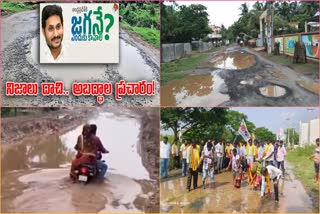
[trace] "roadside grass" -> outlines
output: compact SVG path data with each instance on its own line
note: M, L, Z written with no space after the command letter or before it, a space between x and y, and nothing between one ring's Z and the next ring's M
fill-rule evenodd
M203 63L203 61L209 57L212 53L217 51L221 48L219 47L217 48L213 48L211 51L207 52L200 53L196 51L192 51L191 55L171 62L165 63L161 63L161 85L164 85L171 81L175 79L179 79L184 77L187 75L182 71L186 71L194 69Z
M297 178L299 178L308 191L311 191L312 197L314 200L312 201L319 201L319 185L315 183L314 182L314 165L313 160L309 160L310 155L314 154L315 146L313 145L314 146L310 146L300 147L294 150L289 151L286 157L286 158L291 165L293 165L293 172ZM317 208L318 209L320 204L316 204Z
M296 71L303 73L307 73L318 74L319 67L318 62L312 61L314 60L307 59L307 63L305 64L301 63L297 64L292 62L292 58L291 56L279 55L281 56L276 56L269 54L264 54L265 57L270 60L276 63L287 66L291 68Z
M10 14L17 12L21 12L26 10L30 10L35 8L39 5L37 4L30 3L24 2L1 2L1 9L8 12Z
M143 27L138 27L129 25L127 22L123 21L121 21L121 27L122 27L131 32L135 33L140 36L143 40L149 43L154 47L158 49L159 49L160 45L160 31L156 29L154 29Z

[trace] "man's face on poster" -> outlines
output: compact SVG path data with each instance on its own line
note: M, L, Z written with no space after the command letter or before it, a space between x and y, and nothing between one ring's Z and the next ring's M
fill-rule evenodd
M63 38L63 25L59 16L57 15L51 15L46 21L46 25L43 31L44 37L45 35L46 42L49 48L52 49L60 48Z

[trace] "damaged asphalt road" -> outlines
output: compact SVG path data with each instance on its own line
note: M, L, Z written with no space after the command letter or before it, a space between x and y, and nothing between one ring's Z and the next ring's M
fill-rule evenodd
M59 80L68 82L72 81L91 82L106 82L115 83L122 79L129 81L136 81L131 79L133 71L139 72L140 77L149 81L156 80L156 91L154 96L124 96L121 102L115 100L114 95L106 96L103 105L112 106L159 106L159 86L160 76L159 72L160 68L156 49L151 51L150 48L138 42L123 30L120 31L121 52L126 53L121 60L122 53L120 57L121 64L95 65L39 65L39 47L33 47L33 42L38 44L39 36L39 19L38 10L32 10L11 15L2 19L2 23L4 30L2 33L2 83L5 87L5 82L9 81L20 82L36 82L40 84L42 82L51 82ZM96 96L44 96L40 95L36 96L24 96L6 97L3 90L2 106L7 106L72 106L86 106L99 105L96 100ZM65 84L67 89L71 86ZM132 56L128 57L128 51ZM130 63L136 63L131 67ZM80 79L72 79L75 76ZM90 75L90 68L92 72Z
M162 92L161 103L165 106L204 106L208 107L217 106L317 106L319 102L318 93L318 74L303 75L297 72L288 67L274 63L262 57L256 53L246 48L234 47L228 47L212 54L202 65L197 67L194 71L187 73L187 77L171 81L166 85L161 88Z

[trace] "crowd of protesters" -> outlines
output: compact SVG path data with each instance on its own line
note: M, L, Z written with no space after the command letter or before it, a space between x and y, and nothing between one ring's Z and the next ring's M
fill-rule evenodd
M211 181L208 186L215 189L215 175L230 170L232 171L233 183L235 187L240 188L242 180L248 179L248 184L253 186L256 189L260 189L260 196L264 198L267 185L267 194L271 194L270 182L274 183L275 200L279 201L278 185L279 179L285 175L285 168L284 159L286 155L286 149L282 140L272 141L259 141L255 139L246 141L237 141L233 142L222 140L217 141L211 138L206 141L202 140L198 143L197 141L184 139L179 147L178 140L174 140L172 145L168 142L168 138L164 137L160 147L160 173L162 178L167 178L169 169L169 159L173 158L173 169L179 169L181 164L181 172L182 176L187 176L187 191L191 191L191 183L193 183L193 189L197 189L198 179L198 173L202 174L203 189L207 187L206 182L208 176Z

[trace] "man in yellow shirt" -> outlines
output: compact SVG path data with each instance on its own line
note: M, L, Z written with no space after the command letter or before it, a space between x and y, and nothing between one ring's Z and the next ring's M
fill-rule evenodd
M173 144L171 148L171 151L174 163L174 168L177 169L179 168L179 152L177 143L177 139L175 139Z
M188 147L187 154L187 162L189 170L188 170L187 189L189 193L190 191L192 177L193 179L193 188L195 189L197 188L198 174L198 167L200 163L200 157L199 153L200 151L200 147L197 145L195 140L191 140L191 146Z

